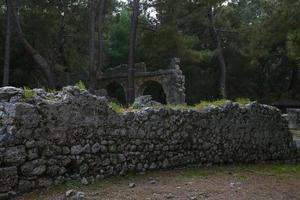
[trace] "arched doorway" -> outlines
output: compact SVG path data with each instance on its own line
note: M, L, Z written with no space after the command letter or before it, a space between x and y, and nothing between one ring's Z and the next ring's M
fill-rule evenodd
M141 86L140 90L141 90L140 94L145 95L151 95L153 100L159 102L163 104L167 104L166 95L163 88L161 84L155 81L147 81Z
M123 105L127 104L126 103L126 95L124 89L120 84L116 82L114 82L110 83L110 84L106 86L106 90L108 95L111 99L111 100L119 103Z

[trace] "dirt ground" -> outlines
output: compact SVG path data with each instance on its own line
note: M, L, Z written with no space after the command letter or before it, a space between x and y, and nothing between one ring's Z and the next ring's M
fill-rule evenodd
M300 200L300 164L296 165L272 164L240 165L204 168L204 167L185 169L178 169L170 171L162 171L152 172L144 174L128 175L124 177L112 178L106 180L94 182L87 186L81 186L79 182L69 182L61 186L54 187L47 190L24 195L17 200L32 200L36 199L47 200L60 200L65 199L65 192L69 189L74 189L84 192L86 199L91 200L161 200L165 199L188 200L200 200L204 199L211 200L218 200L222 199L227 200L266 200L270 199L283 200ZM131 188L129 185L134 183L135 187Z

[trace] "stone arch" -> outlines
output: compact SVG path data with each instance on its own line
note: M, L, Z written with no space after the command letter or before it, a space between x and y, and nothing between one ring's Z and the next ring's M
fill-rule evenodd
M146 80L148 81L144 81L137 89L137 98L138 96L147 95L151 95L154 101L155 101L159 102L163 104L167 104L167 95L163 84L161 84L161 82L154 80Z
M126 88L123 84L116 81L112 81L108 83L105 88L107 92L107 95L111 98L115 100L119 103L123 105L127 104L126 103L127 95Z

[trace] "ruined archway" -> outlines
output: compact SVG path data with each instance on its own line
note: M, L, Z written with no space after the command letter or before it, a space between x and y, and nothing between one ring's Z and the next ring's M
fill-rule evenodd
M138 92L142 95L151 95L153 100L159 102L163 104L167 104L167 100L165 91L164 91L163 87L160 83L156 81L151 81L151 80L143 83L141 87L139 89L140 91Z
M148 72L146 67L144 63L136 64L135 67L135 94L137 98L145 94L151 94L154 98L161 102L165 103L166 102L170 104L185 104L185 85L184 87L185 80L184 76L180 68L179 63L179 59L173 58L168 69ZM122 65L107 70L102 74L98 78L99 89L107 89L105 86L109 85L113 82L117 82L118 84L122 86L126 97L127 91L128 79L128 75L127 73L128 69L127 65ZM158 91L155 90L150 88L156 88L151 86L147 90L147 81L155 81ZM115 97L117 96L111 94L115 89L108 88L109 95ZM127 101L122 100L123 103ZM119 97L118 99L123 99Z
M109 97L112 101L115 101L123 105L127 104L126 103L126 94L124 89L122 85L116 82L113 82L111 83L106 86L106 90Z

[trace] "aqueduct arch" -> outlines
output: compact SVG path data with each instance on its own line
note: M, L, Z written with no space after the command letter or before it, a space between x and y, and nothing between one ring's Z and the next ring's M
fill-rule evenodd
M126 98L127 94L125 90L123 85L119 84L118 82L112 81L112 82L108 84L105 88L106 92L107 90L107 95L110 96L110 97L115 99L122 104L126 104Z
M165 94L166 98L166 103L175 104L180 104L185 103L185 78L179 66L180 62L178 58L173 58L170 65L168 69L164 70L160 70L152 72L148 72L144 63L136 64L135 69L136 67L135 78L135 87L136 97L142 96L146 87L145 83L150 82L154 82L160 84ZM127 65L122 65L117 67L109 69L103 74L98 78L98 83L99 89L107 89L108 86L113 83L116 83L123 87L126 95L128 90L127 79ZM106 92L110 95L110 90Z
M151 80L149 81L145 81L138 89L138 91L136 91L137 96L147 95L151 95L154 101L155 101L159 102L163 104L167 104L166 94L165 90L166 90L161 83L156 81Z

